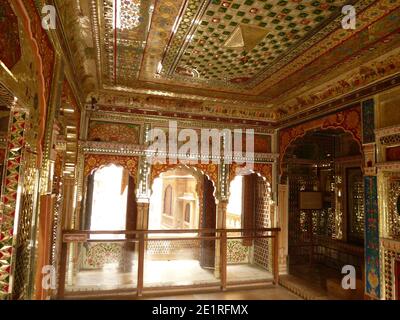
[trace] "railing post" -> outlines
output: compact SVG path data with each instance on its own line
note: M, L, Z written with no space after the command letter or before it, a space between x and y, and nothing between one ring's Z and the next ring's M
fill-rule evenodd
M227 282L227 231L225 230L221 230L220 235L220 270L221 286L221 290L225 291L226 290Z
M273 272L274 284L277 285L279 284L279 236L278 231L274 231L273 234Z
M138 269L137 294L139 297L142 296L143 288L144 276L143 271L144 273L144 262L145 248L144 237L144 233L140 233L139 236L139 241L138 260Z
M68 244L62 240L61 253L60 260L60 264L58 282L58 288L57 299L63 299L65 295L65 289L66 271Z

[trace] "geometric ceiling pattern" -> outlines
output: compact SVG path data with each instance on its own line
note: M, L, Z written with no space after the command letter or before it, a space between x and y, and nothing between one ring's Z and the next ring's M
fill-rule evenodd
M128 85L138 78L141 63L146 42L145 42L148 32L148 23L150 12L149 13L150 1L132 0L103 0L101 8L106 23L102 24L101 34L103 34L104 44L102 54L103 60L103 75L105 83L112 84Z
M327 22L337 18L341 13L341 7L345 1L330 0L324 1L313 0L307 1L295 1L279 0L275 1L237 0L215 0L202 2L194 0L190 0L183 15L169 47L162 62L163 74L180 77L180 75L192 77L211 83L222 82L226 85L237 87L254 83L256 79L260 77L260 73L293 50L303 41L323 28ZM234 49L226 46L227 41L240 27L250 27L265 30L265 35L249 52L242 48Z
M318 106L323 102L397 73L400 67L395 50L400 47L399 19L400 15L400 1L396 0L157 0L113 0L87 1L79 0L68 6L64 6L61 18L66 26L75 21L91 21L81 33L64 28L70 42L81 41L75 47L88 46L83 51L86 55L75 63L83 62L78 70L85 70L87 79L94 79L98 96L110 106L120 101L130 101L122 104L132 109L138 108L146 101L144 110L182 111L202 115L213 114L230 118L242 118L267 121L281 120ZM356 30L346 30L341 27L342 7L351 3L356 9ZM84 95L89 102L94 91L91 87ZM176 104L180 98L186 103Z

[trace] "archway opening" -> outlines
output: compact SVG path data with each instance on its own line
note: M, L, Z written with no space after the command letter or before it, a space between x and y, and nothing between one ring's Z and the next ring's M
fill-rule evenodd
M129 172L121 166L110 165L97 170L89 177L91 192L91 203L88 203L88 211L90 207L90 214L87 210L87 219L85 223L88 231L112 231L125 230L127 217L127 208L129 177ZM108 238L123 239L125 235L107 235ZM102 235L92 235L91 238L96 239L101 239Z
M289 146L283 160L283 182L287 182L289 186L289 233L288 237L289 273L306 281L310 284L321 289L326 295L335 295L343 297L345 293L341 287L342 267L346 265L351 265L355 267L358 280L357 285L358 290L353 294L362 297L363 285L362 279L364 260L363 244L364 240L364 209L363 176L362 172L363 158L359 144L351 134L339 129L316 129L308 132Z
M125 288L135 288L137 283L138 261L137 252L136 235L123 233L127 231L135 231L137 222L137 208L135 182L135 177L131 176L129 170L119 165L110 164L96 169L86 177L84 205L80 214L79 225L81 230L92 231L85 242L70 243L68 248L69 256L66 289L83 291L90 290L118 289Z
M255 173L244 175L238 175L231 181L229 191L229 198L226 215L226 229L242 229L251 230L271 227L271 191L270 184L263 178ZM270 238L246 238L244 239L228 239L227 248L227 277L228 283L243 281L266 281L272 279L272 243ZM228 237L242 236L249 237L255 235L261 235L261 232L243 231L229 232Z
M192 168L178 166L163 173L153 181L150 202L148 228L150 232L146 247L144 282L145 287L193 285L216 283L219 281L216 274L217 257L216 253L217 241L211 238L216 236L215 232L206 232L201 230L216 228L216 203L214 195L215 189L213 183L207 176ZM151 234L151 230L159 232Z
M149 220L148 230L195 230L199 228L200 220L200 203L201 197L198 193L199 189L198 183L200 176L193 173L190 169L180 168L162 173L160 177L156 178L153 184L152 193L150 201ZM194 235L193 233L177 233L172 236L185 237L190 237Z
M229 199L227 207L226 220L226 229L240 229L242 226L243 201L243 176L236 176L230 184L230 192Z

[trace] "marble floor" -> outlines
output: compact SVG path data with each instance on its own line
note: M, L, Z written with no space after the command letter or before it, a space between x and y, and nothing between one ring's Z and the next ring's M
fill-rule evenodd
M146 261L144 268L144 288L210 284L219 284L220 280L215 277L213 270L201 268L197 260L180 260L178 261ZM134 265L133 272L122 273L115 269L108 269L89 271L82 271L78 273L73 277L70 276L67 282L66 290L70 292L105 290L128 289L132 289L136 288L137 282L137 270ZM228 283L250 281L267 281L272 280L272 274L269 272L255 265L245 264L239 264L235 265L228 265L227 270L227 279Z

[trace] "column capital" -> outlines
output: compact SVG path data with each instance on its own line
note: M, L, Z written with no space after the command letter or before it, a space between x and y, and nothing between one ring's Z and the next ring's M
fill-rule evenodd
M216 201L217 206L221 207L223 206L227 206L229 201L229 199L225 198L217 198Z
M150 199L148 198L142 198L138 197L136 203L137 201L137 205L149 205L150 203Z

